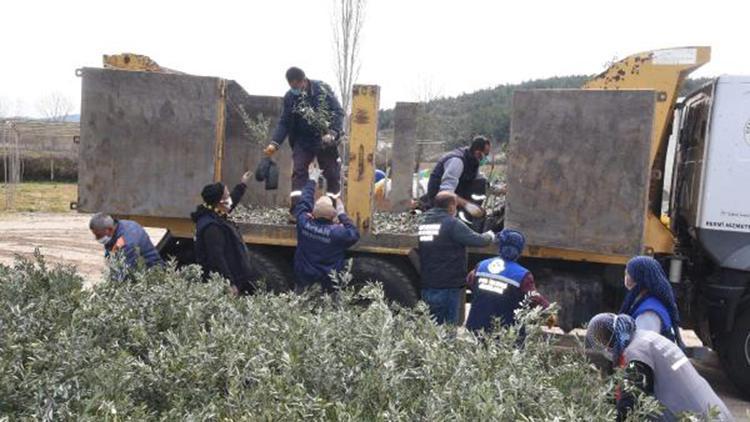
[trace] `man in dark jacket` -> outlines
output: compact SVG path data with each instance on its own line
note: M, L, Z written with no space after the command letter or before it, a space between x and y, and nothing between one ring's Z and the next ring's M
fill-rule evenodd
M440 324L446 323L458 324L460 303L465 285L468 261L467 256L467 247L473 246L477 247L490 245L495 239L494 233L490 231L479 235L455 217L457 205L456 196L453 192L439 192L434 199L434 207L424 214L419 227L419 251L421 275L421 297L429 306L432 314Z
M247 183L252 173L248 172L243 175L242 180L230 193L225 185L219 182L205 186L201 193L204 203L198 207L190 216L196 225L196 232L194 242L196 261L203 269L205 279L212 273L217 273L230 281L231 287L234 294L252 294L256 288L253 282L253 273L245 244L238 227L228 219L228 215L241 200L245 192Z
M472 201L485 198L472 198L472 194L476 189L476 183L483 184L487 182L479 172L479 167L487 163L491 145L489 140L482 136L476 136L469 147L458 148L445 154L437 163L431 173L428 181L427 192L420 200L420 207L427 209L434 207L435 196L440 192L446 191L455 193L458 207L464 209L474 217L483 217L484 211Z
M326 188L329 196L336 200L340 195L340 176L341 163L337 149L342 134L344 113L332 89L324 82L307 79L304 72L300 68L292 67L286 71L286 78L291 88L284 96L282 113L270 143L264 151L267 156L273 155L288 136L293 152L292 188L290 212L294 213L295 206L308 179L308 166L316 159L326 179Z
M334 288L330 275L343 269L346 256L346 250L355 244L359 239L359 232L345 212L342 200L323 196L316 201L314 199L317 181L321 174L321 170L313 167L309 172L309 179L304 187L301 197L294 211L297 222L297 246L294 259L294 269L296 278L297 290L301 291L315 283L319 283L324 291L330 293Z
M134 221L113 219L109 214L99 213L91 218L89 225L91 231L97 241L105 247L105 257L109 258L112 254L123 253L126 265L130 268L137 268L138 260L142 259L146 267L151 267L157 265L163 265L163 261L143 227Z

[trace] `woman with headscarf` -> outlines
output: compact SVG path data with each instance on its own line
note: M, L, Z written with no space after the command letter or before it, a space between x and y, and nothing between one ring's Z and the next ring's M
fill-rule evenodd
M200 193L204 202L190 215L196 226L196 230L194 246L197 263L202 267L205 280L212 273L216 273L229 280L234 294L251 294L256 289L252 278L256 275L251 268L246 246L238 227L227 217L240 201L246 190L246 184L252 173L248 172L243 175L242 180L230 193L227 187L221 182L206 185Z
M677 343L680 347L684 348L679 329L680 318L673 291L668 279L659 262L653 258L645 256L638 256L631 259L627 264L624 279L624 284L628 292L619 312L626 314L634 318L638 328L656 332Z
M691 412L705 417L718 410L718 421L733 421L732 414L703 377L701 377L680 348L672 342L655 332L638 328L635 321L629 315L605 313L597 315L589 322L585 339L586 347L603 353L616 366L625 370L624 385L619 386L616 394L617 404L617 421L625 420L637 403L637 395L632 393L633 387L655 398L662 406L662 414L649 419L668 421L675 421L683 412Z
M521 255L525 244L525 236L518 230L504 229L499 235L499 257L491 258L480 262L467 278L467 282L473 291L473 298L466 324L466 328L474 332L491 329L493 320L498 319L503 326L512 325L515 321L515 310L521 306L525 298L529 298L530 302L535 306L548 307L549 303L536 289L533 276L531 272L516 262Z

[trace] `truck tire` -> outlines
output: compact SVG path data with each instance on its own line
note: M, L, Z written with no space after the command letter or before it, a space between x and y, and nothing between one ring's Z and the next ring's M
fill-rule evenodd
M156 248L163 260L167 261L173 258L176 260L178 267L189 265L195 263L194 243L192 238L184 238L172 236L172 235L168 230L156 246Z
M292 271L288 264L281 259L274 256L273 251L248 247L248 254L250 265L253 271L254 279L263 282L267 290L274 293L281 293L291 290L294 284Z
M746 397L750 397L750 311L746 311L736 319L732 330L721 343L722 349L719 354L726 374L742 393Z
M603 282L597 278L584 272L560 270L549 268L542 269L533 271L536 285L540 293L544 295L550 302L556 302L558 306L558 325L563 331L567 332L580 327L587 322L596 314L604 311L603 304Z
M355 256L353 262L352 269L353 281L355 285L376 282L380 282L383 286L385 297L406 307L411 307L415 306L419 299L418 291L410 277L408 272L388 260L381 258L369 256Z

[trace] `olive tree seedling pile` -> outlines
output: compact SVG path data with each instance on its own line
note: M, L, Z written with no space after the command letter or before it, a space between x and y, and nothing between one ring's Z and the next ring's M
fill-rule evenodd
M613 420L612 385L579 353L555 353L539 330L538 313L531 312L521 319L526 325L525 347L517 347L518 329L500 330L481 340L434 324L423 305L405 310L387 302L379 285L366 286L358 292L346 286L352 276L339 276L341 289L336 299L314 292L302 295L261 293L239 298L228 295L226 282L217 277L203 284L197 266L132 272L129 281L106 280L90 290L82 290L82 279L71 267L48 267L41 256L34 261L19 261L14 267L0 266L0 413L11 419L261 420Z
M289 214L289 209L282 207L265 207L253 205L238 205L232 212L230 215L232 220L239 223L261 224L278 225L284 225L288 224Z
M289 213L288 208L278 207L264 207L249 205L240 205L235 208L231 215L232 220L238 223L265 224L276 225L288 225ZM373 212L373 223L374 233L411 234L416 234L418 230L418 216L408 212L397 213L377 212Z

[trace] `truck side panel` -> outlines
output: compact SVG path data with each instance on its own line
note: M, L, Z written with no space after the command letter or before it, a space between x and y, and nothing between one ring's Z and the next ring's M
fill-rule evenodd
M283 100L279 97L248 95L242 87L234 81L230 81L227 86L227 109L226 132L222 168L222 180L230 186L238 182L245 171L254 170L264 155L262 151L270 140L271 134L281 114ZM286 142L273 158L280 170L278 190L265 190L265 183L251 180L242 203L268 207L283 207L288 206L291 189L291 170L292 166L291 149ZM258 129L265 122L266 132L263 137ZM249 132L248 123L257 129ZM244 122L248 117L250 122Z
M653 91L543 90L531 91L517 91L514 96L511 128L506 225L523 231L527 236L530 247L551 247L605 254L630 255L641 253L648 189L650 140L652 136L655 95Z
M78 209L87 212L103 211L115 214L163 217L186 217L200 200L199 194L202 186L214 178L214 149L216 141L217 111L220 99L220 79L185 75L87 68L83 72L82 91L81 140L79 168Z

